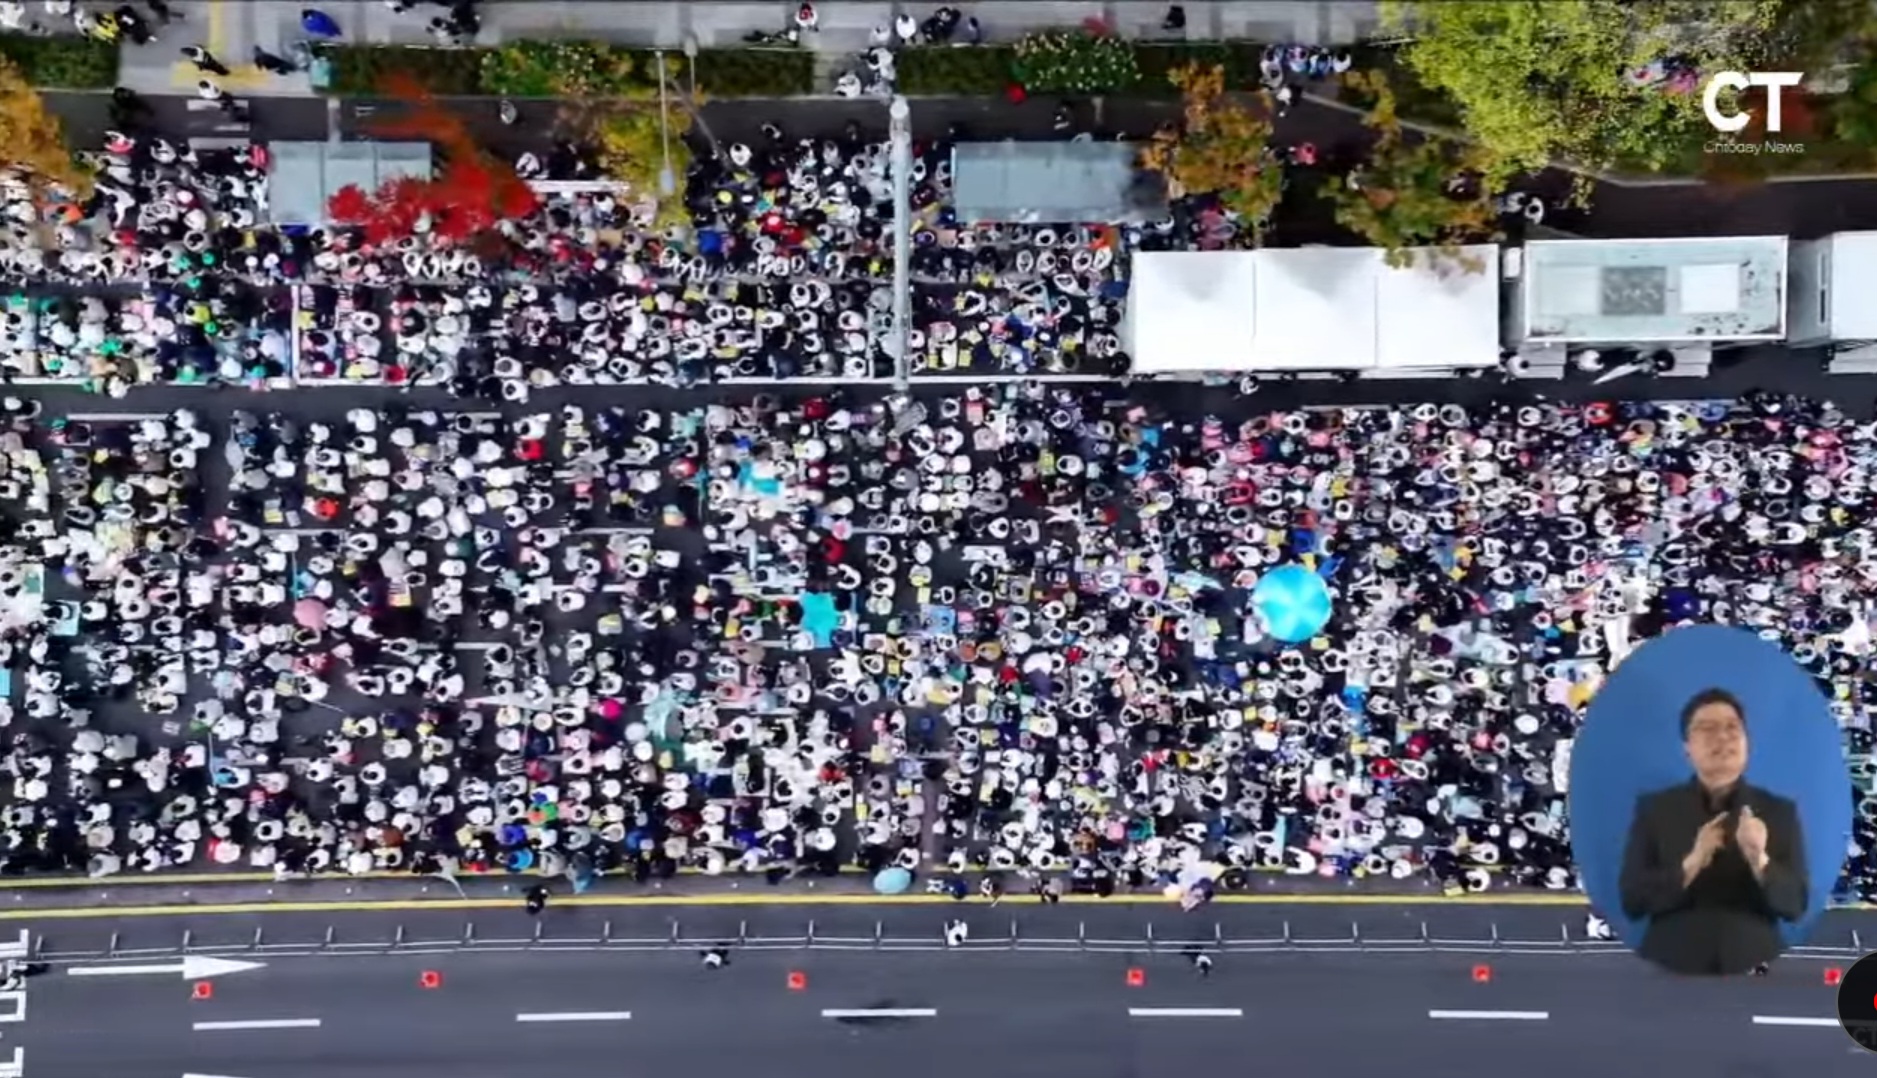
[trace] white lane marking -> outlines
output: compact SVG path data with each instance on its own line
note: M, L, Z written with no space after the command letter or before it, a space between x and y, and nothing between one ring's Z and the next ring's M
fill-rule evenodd
M130 964L71 967L67 971L67 975L84 976L120 976L154 974L179 974L183 980L200 980L222 975L263 968L265 963L225 959L209 956L191 955L178 962L155 964Z
M1755 1015L1752 1019L1753 1025L1804 1027L1838 1028L1840 1024L1836 1018L1781 1016L1765 1016Z
M181 1078L229 1078L229 1076L208 1075L192 1073L184 1073Z
M1427 1013L1430 1019L1443 1020L1498 1020L1543 1021L1550 1017L1548 1011L1500 1011L1478 1010L1431 1010Z
M192 1023L195 1031L232 1031L309 1028L319 1028L322 1023L320 1019L268 1019L264 1020L210 1021Z
M516 1021L526 1023L575 1022L625 1021L631 1018L631 1012L544 1012L542 1013L525 1013L517 1014Z
M1182 1017L1205 1018L1243 1018L1243 1010L1239 1008L1147 1008L1138 1007L1128 1009L1131 1017L1166 1017L1175 1018Z
M875 1009L822 1009L821 1017L835 1019L872 1018L926 1018L935 1017L937 1013L936 1009L922 1008L879 1008Z

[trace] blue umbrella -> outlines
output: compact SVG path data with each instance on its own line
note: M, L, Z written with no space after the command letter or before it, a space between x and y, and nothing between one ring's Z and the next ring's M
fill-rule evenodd
M1252 591L1252 604L1263 622L1267 633L1285 643L1302 643L1319 634L1331 618L1332 598L1328 585L1319 574L1305 565L1294 564L1281 567L1261 576Z
M342 31L334 19L323 11L309 8L302 11L301 24L304 31L316 37L335 38L341 36Z
M889 867L877 873L872 882L876 892L885 895L895 895L904 893L911 888L914 881L913 873L902 867Z

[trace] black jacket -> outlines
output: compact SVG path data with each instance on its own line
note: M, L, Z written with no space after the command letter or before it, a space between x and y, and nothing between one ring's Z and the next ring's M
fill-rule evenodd
M1808 907L1808 881L1802 832L1795 802L1742 782L1722 804L1714 804L1697 781L1643 795L1638 801L1628 837L1620 879L1622 907L1630 918L1649 922L1638 953L1674 972L1694 974L1740 974L1776 957L1783 949L1779 921L1797 922ZM1768 863L1762 877L1756 880L1732 836L1688 887L1683 887L1681 863L1707 819L1724 810L1737 822L1740 809L1750 806L1766 827Z

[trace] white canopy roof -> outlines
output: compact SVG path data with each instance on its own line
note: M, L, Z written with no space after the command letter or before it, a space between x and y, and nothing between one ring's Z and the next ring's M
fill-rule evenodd
M1832 294L1828 299L1830 318L1829 332L1832 339L1844 341L1877 340L1877 305L1861 301L1877 282L1877 231L1837 232L1828 238L1830 263L1825 279Z
M1309 248L1244 252L1147 252L1134 254L1128 320L1133 370L1142 373L1214 371L1435 370L1495 365L1499 360L1500 325L1498 247L1485 245L1465 249L1460 256L1481 263L1481 272L1467 272L1452 259L1419 254L1408 269L1387 266L1383 250L1368 248Z

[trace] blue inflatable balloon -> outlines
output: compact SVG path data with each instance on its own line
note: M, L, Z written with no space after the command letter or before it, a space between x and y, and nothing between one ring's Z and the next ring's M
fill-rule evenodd
M1252 605L1262 619L1266 630L1271 636L1286 643L1301 643L1318 635L1329 622L1332 611L1332 597L1328 585L1319 574L1306 566L1293 564L1281 567L1263 575L1252 591Z

